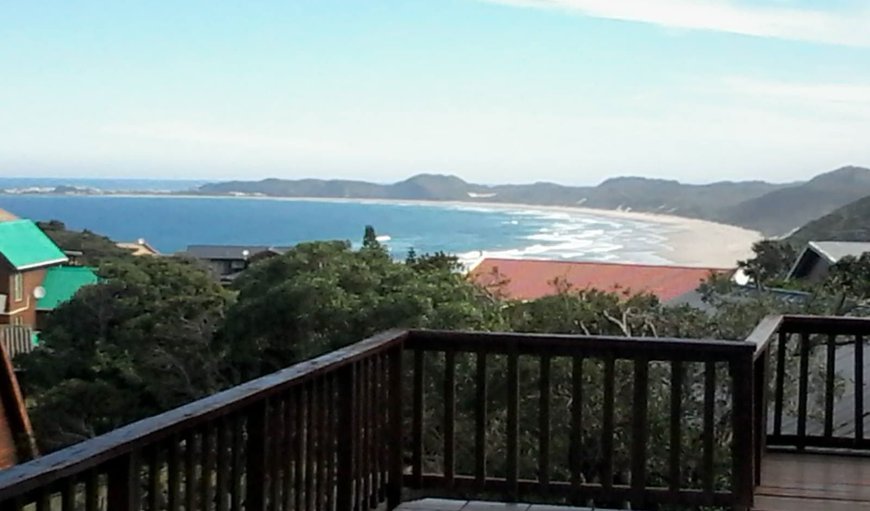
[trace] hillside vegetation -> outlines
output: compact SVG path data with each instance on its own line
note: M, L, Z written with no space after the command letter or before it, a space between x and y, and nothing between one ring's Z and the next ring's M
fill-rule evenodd
M840 208L816 220L810 222L791 235L788 240L795 244L802 245L810 241L870 241L870 195Z
M540 205L582 206L603 209L627 209L646 212L665 213L732 224L760 231L769 236L784 235L857 199L870 195L870 169L858 167L845 167L818 176L808 181L785 184L773 184L761 181L722 182L700 185L684 184L677 181L634 177L613 178L591 187L576 187L543 182L520 185L485 185L469 183L456 176L422 174L394 184L379 184L359 181L306 179L300 180L267 179L260 181L237 181L205 184L196 191L203 194L255 194L268 196L492 202Z

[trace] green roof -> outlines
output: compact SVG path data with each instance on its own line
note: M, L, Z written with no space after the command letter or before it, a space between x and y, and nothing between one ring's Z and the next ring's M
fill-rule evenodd
M22 219L12 221L0 222L0 253L16 270L23 270L55 263L67 262L67 258L51 239L42 232L32 221Z
M82 286L98 283L98 278L92 269L85 267L63 266L48 268L42 286L45 291L45 295L37 301L37 310L53 310L62 303L71 299Z

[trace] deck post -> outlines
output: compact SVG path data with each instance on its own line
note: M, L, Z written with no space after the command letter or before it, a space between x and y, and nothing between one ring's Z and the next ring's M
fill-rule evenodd
M764 350L755 361L754 388L754 449L755 486L761 484L762 461L766 448L768 414L769 374L769 366L770 354L769 350Z
M729 366L732 383L732 428L733 432L732 453L732 483L735 499L734 508L741 510L750 509L753 504L755 473L754 465L756 452L753 445L756 432L756 424L754 416L755 408L755 389L752 351L742 352L730 361Z
M389 366L389 439L388 445L389 459L389 468L387 492L387 509L394 509L401 503L402 497L403 478L404 468L403 457L405 444L402 425L403 421L403 397L402 364L403 348L400 346L395 348L390 352L388 360ZM386 446L378 446L383 449Z

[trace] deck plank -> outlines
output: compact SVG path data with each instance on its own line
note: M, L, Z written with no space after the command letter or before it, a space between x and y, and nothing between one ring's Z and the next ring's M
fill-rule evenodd
M767 453L763 461L761 485L756 489L755 505L754 509L761 511L793 510L810 511L816 510L833 511L852 509L870 509L870 458L853 456L814 454Z

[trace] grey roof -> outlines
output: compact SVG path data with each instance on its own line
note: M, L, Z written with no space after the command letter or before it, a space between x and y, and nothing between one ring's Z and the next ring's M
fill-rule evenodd
M809 243L809 247L825 258L831 263L836 263L841 259L848 256L860 257L864 252L870 252L870 242L851 242L829 241L813 241Z
M251 257L257 254L268 251L278 254L282 254L288 251L291 247L286 246L280 247L256 245L189 245L184 253L191 256L199 259L216 260L243 260Z

